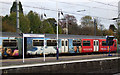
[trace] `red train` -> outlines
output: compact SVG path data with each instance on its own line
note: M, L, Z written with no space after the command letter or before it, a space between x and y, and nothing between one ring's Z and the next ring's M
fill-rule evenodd
M107 46L106 41L106 39L82 39L82 51L80 51L85 53L86 52L109 52L109 46ZM113 45L111 46L110 47L110 51L112 52L116 52L117 50L117 39L112 40L114 41ZM89 42L91 42L85 45L84 44L85 41Z

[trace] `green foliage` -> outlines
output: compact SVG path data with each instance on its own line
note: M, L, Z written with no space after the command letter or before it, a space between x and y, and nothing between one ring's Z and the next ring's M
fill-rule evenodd
M49 18L43 21L47 22L49 24L49 28L50 27L54 30L52 30L55 35L57 31L55 30L57 29L55 24L56 22L55 18ZM61 34L62 34L62 29L60 25L58 27L58 33Z
M91 16L85 16L81 18L81 23L82 27L87 26L94 26L94 23Z
M20 14L20 30L25 33L29 33L30 29L30 22L28 18L22 14Z
M68 28L69 30L68 29L68 34L75 34L75 35L79 34L80 29L79 31L77 24L69 24Z
M3 21L2 24L2 32L16 32L16 28L15 27L8 24L8 21Z
M117 37L119 45L120 43L120 28L118 28L117 33ZM120 27L120 23L118 23L118 27Z
M56 22L55 18L50 18L46 19L46 21L52 28L53 26L53 30L55 34L56 32L56 28L55 24Z
M42 33L45 33L54 34L54 31L52 25L46 20L44 20L42 24L43 24L42 31Z
M42 29L43 25L41 24L40 17L36 12L30 11L27 16L30 22L30 32L37 33L41 33L42 31Z
M10 13L16 12L16 1L14 1L12 6L10 10ZM23 13L23 10L21 2L19 2L19 12L22 13Z
M11 13L10 16L5 16L3 19L2 28L4 29L1 31L5 31L16 32L16 13ZM30 27L30 22L26 16L24 16L21 12L20 15L20 30L25 33L28 33L30 28L29 25Z
M58 33L61 34L62 34L62 28L59 24L58 29Z
M113 35L113 31L111 30L109 30L105 29L104 31L103 29L103 34L104 36L109 35L109 36Z
M56 21L55 18L49 18L42 21L40 19L40 15L39 17L38 13L31 11L25 16L23 13L23 10L21 2L19 2L19 6L20 12L19 17L20 15L20 30L24 33L31 33L31 32L35 33L56 34L57 30L56 32L57 26L55 25ZM85 16L81 18L81 22L82 21L80 26L78 26L77 21L75 17L75 16L67 14L68 15L65 15L62 21L59 21L58 29L59 34L62 34L64 30L65 33L66 24L66 20L67 20L68 26L68 32L69 34L82 35L94 35L94 24L93 20L91 16ZM6 16L2 18L2 31L12 32L16 32L16 2L13 2L13 4L10 10L10 15L6 15ZM114 27L110 27L110 30L105 29L101 32L102 31L98 29L96 25L97 36L102 35L104 36L109 35L114 35L113 30L117 28ZM117 34L115 35L118 39L120 43L120 34L118 31ZM119 23L118 25L120 25Z
M111 24L109 27L109 31L111 29L113 32L118 29L113 25L115 24Z

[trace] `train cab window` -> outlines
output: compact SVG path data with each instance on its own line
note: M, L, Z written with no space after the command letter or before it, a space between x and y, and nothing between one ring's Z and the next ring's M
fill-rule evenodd
M47 46L57 46L57 41L55 40L47 40Z
M6 39L8 40L3 40L3 44L2 42L3 46L4 47L9 47L16 48L17 46L17 40L13 39Z
M33 40L33 46L44 46L44 40Z
M106 41L102 41L102 46L107 46Z
M83 41L83 46L90 46L90 41Z
M73 46L81 46L81 41L79 40L73 40Z

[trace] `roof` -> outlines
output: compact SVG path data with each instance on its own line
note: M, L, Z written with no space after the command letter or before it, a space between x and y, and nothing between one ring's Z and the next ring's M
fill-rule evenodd
M82 35L68 35L64 34L60 34L59 33L58 38L70 39L70 38L74 39L78 39L89 38L89 39L92 38L93 40L93 38L97 39L100 38L98 39L106 38L106 36L96 36ZM0 34L3 34L1 35L0 36L5 37L22 37L23 35L18 33L12 32L0 32ZM46 39L47 38L51 38L56 39L56 36L58 35L54 34L45 34Z
M58 38L71 39L69 38L74 39L81 39L85 38L92 39L90 38L94 39L92 38L99 39L97 38L102 39L107 37L105 36L94 36L82 35L68 35L64 34L60 34L59 33ZM45 36L48 38L56 38L57 35L55 34L46 34Z
M13 32L0 32L0 36L5 37L22 37L22 34L20 34Z

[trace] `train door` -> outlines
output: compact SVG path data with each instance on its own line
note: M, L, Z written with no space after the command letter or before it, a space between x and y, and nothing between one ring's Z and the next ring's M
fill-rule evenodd
M62 50L62 53L67 53L68 51L68 40L66 39L62 39L62 48L61 46Z
M98 52L99 50L99 40L93 40L94 44L93 47L94 45L94 52Z

